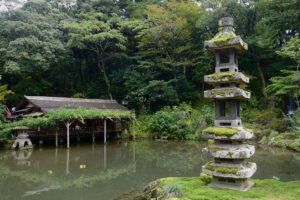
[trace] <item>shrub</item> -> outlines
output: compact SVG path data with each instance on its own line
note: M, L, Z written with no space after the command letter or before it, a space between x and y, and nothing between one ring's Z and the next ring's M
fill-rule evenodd
M181 185L177 183L171 183L167 185L163 188L165 194L167 194L167 196L172 196L174 198L180 198L184 196L184 193Z
M204 173L201 173L200 176L201 181L206 185L207 185L211 183L213 178L211 178L213 177L209 175Z
M181 104L180 106L175 106L171 108L169 107L164 107L162 110L158 111L152 115L148 116L143 119L145 120L143 131L149 131L153 137L160 137L158 138L165 137L171 138L182 139L201 138L200 132L199 130L201 122L201 115L199 110L193 109L189 105L185 104Z

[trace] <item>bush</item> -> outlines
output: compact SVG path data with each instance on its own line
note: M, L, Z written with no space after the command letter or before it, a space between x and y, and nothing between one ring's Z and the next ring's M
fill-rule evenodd
M177 183L171 183L167 185L163 188L163 190L167 197L168 196L172 196L172 198L180 198L184 196L184 193L181 185Z
M150 133L152 137L162 138L163 137L179 139L202 139L201 133L201 129L205 127L203 124L207 124L205 117L202 116L200 111L197 110L186 104L182 104L179 106L175 106L171 108L167 106L153 114L146 117L138 117L144 119L144 122L142 130L146 131Z
M200 176L201 181L206 185L207 185L211 183L213 178L211 178L213 177L209 175L204 173L201 173Z

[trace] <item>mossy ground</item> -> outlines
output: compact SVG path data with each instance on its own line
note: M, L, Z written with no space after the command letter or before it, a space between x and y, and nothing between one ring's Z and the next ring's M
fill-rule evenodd
M255 182L255 186L247 192L243 192L226 189L213 189L205 185L203 181L201 181L200 177L180 177L176 178L164 178L159 180L162 181L162 187L169 184L176 183L180 184L184 191L184 197L180 200L247 200L251 199L270 200L300 200L300 181L281 182L276 180L271 179L259 180L251 180Z

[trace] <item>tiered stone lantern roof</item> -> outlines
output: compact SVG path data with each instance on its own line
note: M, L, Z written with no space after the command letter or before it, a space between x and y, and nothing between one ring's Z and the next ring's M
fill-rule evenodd
M253 137L253 131L242 127L240 100L250 99L250 93L244 89L247 83L249 83L249 78L238 70L238 64L237 53L242 52L247 50L247 44L242 40L240 36L236 36L233 26L233 19L230 17L224 17L219 22L219 33L212 39L205 42L205 47L209 50L215 53L216 61L215 73L204 77L205 82L213 86L215 89L204 91L204 98L215 99L215 116L214 127L209 127L203 131L203 136L214 141L209 147L203 149L202 151L215 159L202 167L202 172L207 174L213 176L213 180L210 186L214 188L225 188L246 191L252 187L254 183L247 180L256 172L256 164L244 160L249 158L254 154L255 150L254 146L245 142Z

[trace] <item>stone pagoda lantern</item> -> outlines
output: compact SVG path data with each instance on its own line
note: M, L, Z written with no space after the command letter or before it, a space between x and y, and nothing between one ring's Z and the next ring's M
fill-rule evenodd
M13 129L15 131L16 131L18 135L17 136L14 143L13 144L12 148L15 149L18 147L20 150L23 149L28 148L32 148L32 146L33 146L31 141L28 137L28 135L27 131L29 128L25 126L18 126Z
M253 137L253 131L242 127L240 100L250 99L250 92L243 90L248 82L249 84L249 78L247 77L238 70L238 64L237 53L242 52L247 50L247 44L238 36L236 36L233 26L233 19L230 17L226 17L219 20L219 33L212 39L205 42L205 47L210 51L214 53L216 60L215 73L204 77L205 82L213 86L215 89L204 91L204 98L215 99L215 116L214 127L209 127L203 131L203 136L214 141L202 151L215 159L202 167L202 173L213 176L213 180L209 187L224 189L225 188L247 191L255 184L247 180L255 173L257 168L255 163L248 162L244 159L250 158L255 153L255 147L245 142Z

